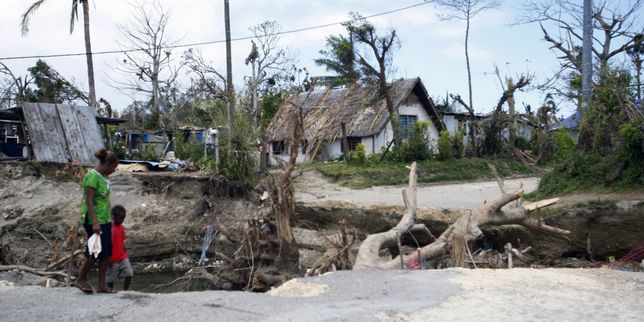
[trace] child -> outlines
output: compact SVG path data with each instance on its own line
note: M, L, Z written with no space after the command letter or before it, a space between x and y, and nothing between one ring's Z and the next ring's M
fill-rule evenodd
M115 205L111 211L113 219L112 236L112 264L107 273L107 283L110 288L114 288L114 281L120 278L124 278L124 290L128 290L130 284L133 276L133 271L127 254L125 251L125 229L122 224L126 216L126 211L124 207L120 205Z

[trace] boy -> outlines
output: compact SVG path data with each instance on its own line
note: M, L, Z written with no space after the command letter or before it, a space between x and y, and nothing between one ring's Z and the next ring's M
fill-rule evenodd
M133 271L126 252L125 251L125 229L123 225L126 215L126 211L124 207L120 205L117 205L113 207L111 211L113 219L112 236L112 265L108 269L107 274L107 283L110 288L114 288L114 281L120 278L124 278L124 285L123 290L128 290L130 284L133 276Z

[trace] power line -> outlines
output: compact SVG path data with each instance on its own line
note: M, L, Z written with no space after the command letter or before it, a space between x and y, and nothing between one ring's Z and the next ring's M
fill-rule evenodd
M0 57L0 60L16 60L42 58L57 58L62 57L85 56L85 52L81 53L66 53L60 54L38 55ZM343 21L330 23L307 27L289 30L270 34L270 36L281 35L295 33L317 29L325 28L355 21L357 19L351 19ZM165 46L161 49L170 49L186 47L195 47L213 44L225 43L225 40L216 40L212 41L208 41ZM390 14L406 10L424 5L430 3L430 2L425 1L415 4L363 17L366 19ZM127 50L114 50L98 51L90 53L94 56L101 55L137 52L142 52L144 49L131 49ZM255 38L254 36L244 36L242 37L232 38L231 41L236 41L249 40Z

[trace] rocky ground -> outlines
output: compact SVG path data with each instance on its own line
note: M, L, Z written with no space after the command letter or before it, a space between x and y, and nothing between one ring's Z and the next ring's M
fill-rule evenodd
M449 269L428 271L340 271L323 276L293 280L267 294L215 291L163 294L120 292L114 295L95 294L87 295L75 289L30 287L14 287L0 284L0 321L84 321L91 320L120 321L213 321L408 321L497 321L510 320L533 321L555 320L560 321L640 321L644 311L644 274L603 269L537 269L481 270Z

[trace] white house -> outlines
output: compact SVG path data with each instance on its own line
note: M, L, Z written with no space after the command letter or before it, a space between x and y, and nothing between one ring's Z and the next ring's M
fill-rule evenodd
M354 150L358 144L363 143L367 154L377 153L388 146L393 139L392 127L384 96L380 95L377 84L355 84L347 87L318 89L294 95L283 104L301 106L303 111L304 139L298 152L297 163L309 162L312 158L319 160L328 160L338 158L342 155L342 122L345 126L349 149ZM439 131L446 129L420 78L397 80L390 85L393 103L398 112L403 140L413 134L415 121L430 121L427 135L432 143L439 137ZM276 157L287 161L289 152L284 141L287 131L284 119L279 113L284 109L280 108L267 130L271 163Z
M465 112L441 112L442 119L447 131L452 135L459 132L463 133L463 142L464 146L467 146L470 138L468 134L470 130L471 122L471 117L469 113ZM532 133L536 126L529 118L524 115L517 115L517 130L516 135L530 141L532 137ZM490 121L492 117L492 113L488 115L476 115L476 118L479 123L478 139L483 140L485 136L482 128L485 121ZM509 130L507 126L500 131L502 136L507 142L509 139ZM508 114L503 114L503 117L509 118Z

